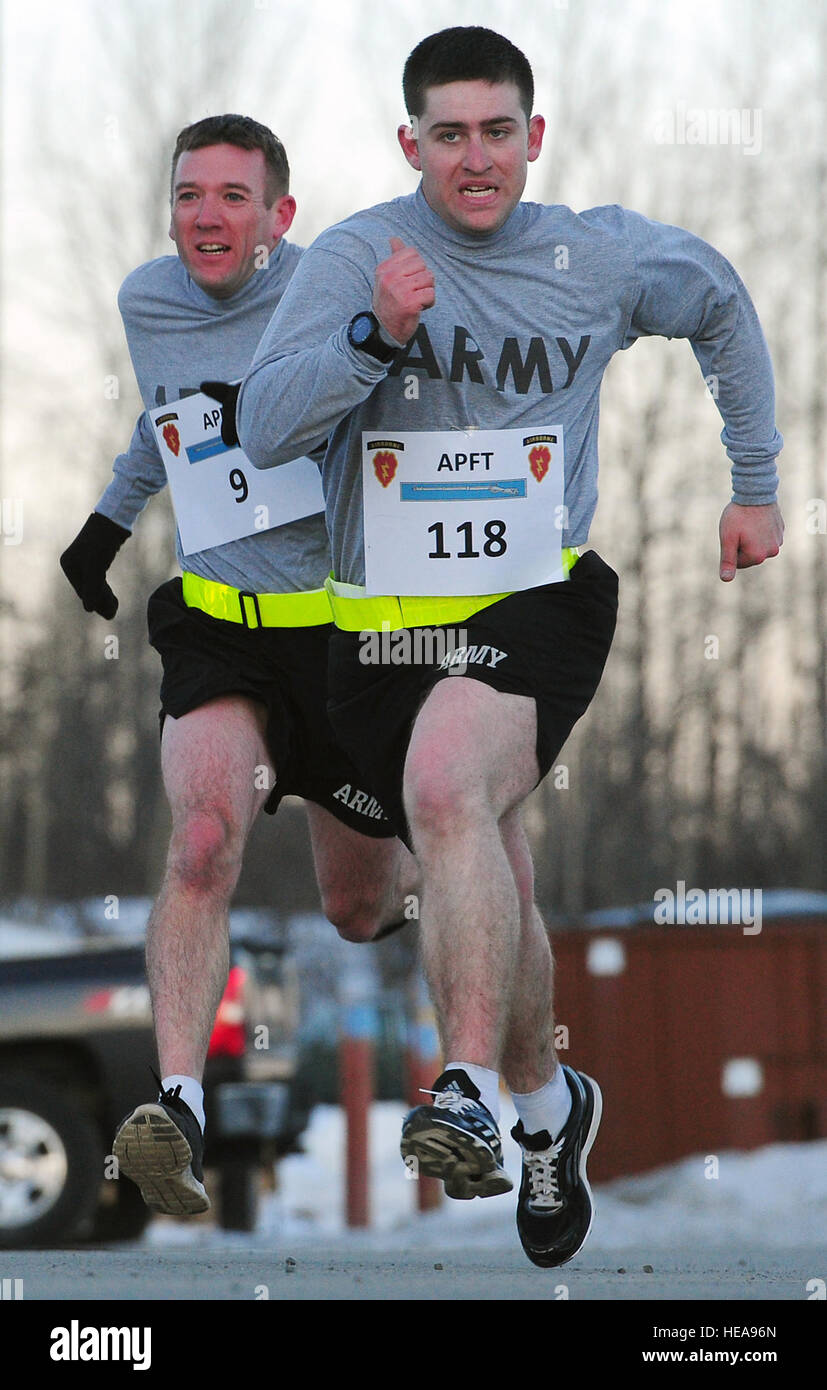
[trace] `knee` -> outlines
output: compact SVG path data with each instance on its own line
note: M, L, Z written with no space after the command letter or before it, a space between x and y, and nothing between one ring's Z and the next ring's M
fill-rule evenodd
M345 940L357 944L371 941L381 925L382 902L379 895L366 890L356 892L340 889L331 889L323 895L323 911L340 936Z
M217 808L203 808L186 815L174 829L169 853L169 873L185 891L213 896L225 896L232 892L240 870L241 858L240 838L228 817Z
M433 840L445 844L447 837L459 829L488 819L489 811L484 797L461 777L447 774L445 770L437 767L413 763L406 770L404 794L406 813L416 845Z

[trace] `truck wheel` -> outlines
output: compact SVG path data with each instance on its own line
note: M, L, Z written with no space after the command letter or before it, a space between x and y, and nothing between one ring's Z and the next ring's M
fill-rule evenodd
M219 1224L223 1229L250 1232L255 1231L258 1209L258 1170L256 1165L242 1159L227 1159L222 1163L219 1173Z
M78 1105L72 1106L61 1093L39 1079L18 1078L0 1081L0 1248L16 1248L72 1241L91 1219L95 1209L103 1173L103 1148L95 1121Z

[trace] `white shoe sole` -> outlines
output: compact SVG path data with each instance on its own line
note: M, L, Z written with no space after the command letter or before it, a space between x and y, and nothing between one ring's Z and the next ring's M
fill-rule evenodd
M425 1113L419 1116L414 1111L406 1121L400 1146L401 1155L410 1169L409 1159L415 1159L417 1174L443 1180L446 1195L457 1200L468 1200L505 1194L513 1189L513 1182L487 1143L472 1134L440 1121Z
M174 1216L193 1215L208 1211L211 1205L204 1186L194 1175L191 1168L192 1151L185 1137L159 1104L150 1103L139 1106L120 1128L113 1143L113 1153L118 1162L119 1172L136 1183L146 1204L154 1211Z

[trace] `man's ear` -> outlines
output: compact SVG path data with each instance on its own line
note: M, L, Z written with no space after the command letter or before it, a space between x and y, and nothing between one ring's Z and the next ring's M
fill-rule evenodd
M421 171L421 164L418 147L418 143L414 126L400 125L397 132L397 138L407 162L417 171Z
M536 115L529 120L528 135L528 143L527 160L532 162L537 159L541 151L545 127L544 116Z
M291 194L285 194L278 199L275 208L276 215L274 221L273 230L278 239L285 235L289 229L294 219L296 211L296 200Z
M272 252L289 229L294 219L296 211L296 202L292 195L287 194L279 196L269 210L269 231L265 250Z

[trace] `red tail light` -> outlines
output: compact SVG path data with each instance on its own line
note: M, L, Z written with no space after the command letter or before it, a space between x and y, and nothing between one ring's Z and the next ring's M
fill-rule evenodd
M246 982L246 971L240 966L235 966L230 969L227 985L218 1009L208 1051L208 1057L222 1056L239 1057L243 1055L246 1049L246 1033L244 1015L244 990Z

